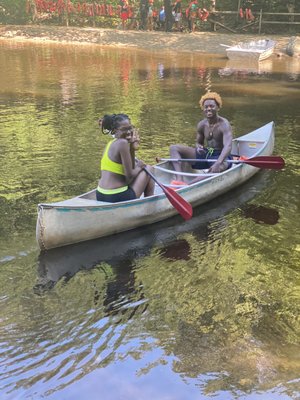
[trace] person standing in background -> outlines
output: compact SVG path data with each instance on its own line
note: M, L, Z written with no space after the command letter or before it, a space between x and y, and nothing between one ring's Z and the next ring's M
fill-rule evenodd
M186 16L188 20L188 24L190 32L193 33L195 32L196 26L196 20L198 13L198 2L197 0L193 0L191 1L190 1L189 5L186 11Z
M176 0L175 4L173 8L173 13L175 24L175 28L177 31L181 31L181 23L182 7L181 0Z
M122 0L120 6L120 15L122 23L122 29L125 30L126 28L126 23L128 19L129 15L128 13L129 11L129 6L127 0Z
M162 6L160 11L159 14L159 26L161 30L165 30L165 23L166 19L165 10L164 6Z
M153 0L149 0L148 12L147 17L147 29L150 31L154 30L153 29Z

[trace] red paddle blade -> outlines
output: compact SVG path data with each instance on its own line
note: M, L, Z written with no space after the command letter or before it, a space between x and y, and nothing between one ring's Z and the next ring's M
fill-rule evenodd
M191 204L188 202L175 191L170 188L167 187L162 185L163 186L162 188L166 196L170 202L173 206L185 220L187 220L191 219L193 214L193 210Z
M285 164L285 162L283 158L279 156L257 156L259 157L255 157L245 160L241 160L239 161L262 169L273 169L278 170L284 168Z
M192 217L193 213L192 207L190 203L188 202L177 193L176 192L160 183L157 179L148 169L144 167L144 171L156 182L163 191L170 202L173 206L185 220L189 220Z

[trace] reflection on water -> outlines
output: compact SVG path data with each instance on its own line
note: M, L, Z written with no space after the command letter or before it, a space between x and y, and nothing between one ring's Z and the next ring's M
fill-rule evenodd
M219 69L219 75L223 77L226 76L234 75L237 77L241 78L245 77L249 75L258 75L271 74L273 69L273 59L268 59L260 62L253 60L228 60L225 67Z
M218 72L221 77L233 76L237 79L246 79L252 76L271 75L275 73L283 73L289 81L296 81L299 79L300 69L300 59L298 58L285 57L282 59L277 59L273 57L259 62L256 62L252 60L227 60L225 67L220 68Z
M274 209L267 207L250 204L251 205L247 205L242 208L243 214L246 218L251 218L258 223L263 223L271 225L274 225L278 223L279 219L279 212L275 209Z
M65 399L88 397L93 400L100 396L106 400L147 398L204 399L211 395L220 399L296 399L299 394L299 291L296 285L299 279L298 206L299 132L299 67L289 59L270 59L264 73L251 73L240 79L234 74L220 76L220 70L226 68L226 60L195 54L173 55L91 47L13 45L0 43L1 76L0 183L0 281L2 318L0 322L0 399L34 398ZM98 133L97 118L109 112L127 112L141 131L142 141L139 157L152 164L157 156L168 156L169 144L177 142L194 143L196 122L202 117L197 102L207 88L220 92L224 101L222 112L232 123L236 137L272 120L276 123L276 152L287 160L283 171L262 171L247 184L195 210L195 216L185 223L180 217L108 238L38 253L34 235L37 202L70 198L94 187L97 182L100 154L108 138Z
M223 196L223 206L218 206L219 200L212 201L209 205L205 205L195 210L193 218L187 222L177 224L181 220L179 216L168 220L123 233L116 234L110 237L102 238L40 252L38 259L38 281L35 288L42 291L54 286L62 277L72 278L80 269L89 270L103 262L117 268L122 264L131 264L137 259L147 256L153 246L161 246L161 255L170 259L188 260L190 248L186 240L177 238L184 233L193 231L199 240L209 240L210 231L217 231L211 228L208 222L217 219L218 230L222 224L221 216L235 209L239 210L240 215L247 218L251 216L254 220L260 219L265 223L273 224L272 218L280 218L277 210L266 207L247 203L255 197L268 183L270 178L268 173L264 171L253 178L250 182L243 185L243 189L238 189Z

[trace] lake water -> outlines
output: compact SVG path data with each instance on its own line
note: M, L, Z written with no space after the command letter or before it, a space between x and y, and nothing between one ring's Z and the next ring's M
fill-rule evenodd
M0 300L1 304L0 341L0 400L31 399L67 400L72 399L138 400L158 399L169 400L204 399L300 399L300 329L299 310L300 292L299 187L300 113L300 60L290 58L272 58L259 65L232 65L222 56L146 52L126 49L115 50L89 46L27 45L1 41L0 46L0 177ZM35 239L36 208L39 202L61 200L88 191L98 183L100 155L108 138L100 133L96 120L106 113L126 112L140 129L142 141L138 156L152 164L157 156L167 157L169 145L175 142L194 144L196 123L203 117L197 102L207 89L220 92L224 105L221 114L231 121L235 138L273 120L276 125L275 153L286 159L286 169L278 171L263 170L245 185L195 210L195 215L188 223L177 217L155 225L105 239L80 244L40 254Z

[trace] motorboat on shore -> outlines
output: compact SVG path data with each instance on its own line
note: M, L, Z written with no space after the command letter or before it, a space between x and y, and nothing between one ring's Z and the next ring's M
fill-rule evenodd
M276 45L276 41L269 39L262 39L258 40L255 40L247 42L242 42L237 44L233 46L221 45L226 47L226 53L228 58L232 60L249 59L257 61L265 60L273 54Z

